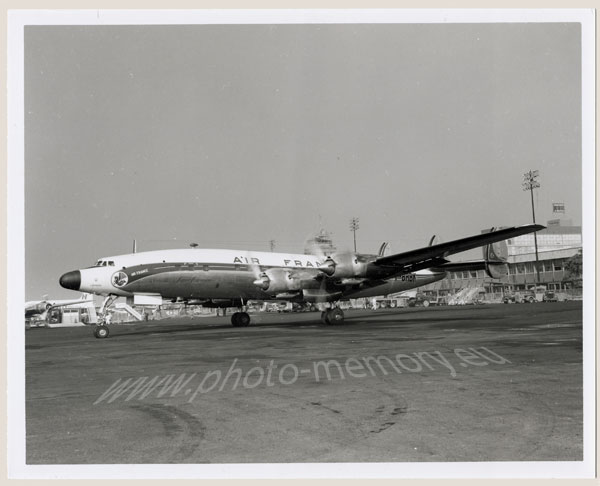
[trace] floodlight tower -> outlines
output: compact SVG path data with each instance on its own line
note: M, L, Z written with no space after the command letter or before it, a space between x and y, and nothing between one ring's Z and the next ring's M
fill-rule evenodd
M539 175L539 170L531 170L525 173L524 176L522 185L524 191L529 190L531 195L531 200L533 223L536 224L534 201L533 193L533 189L540 187L540 183L536 180ZM536 259L535 267L536 273L536 282L539 286L540 281L539 274L539 260L538 253L537 236L537 232L534 232L535 257Z
M353 233L354 243L354 252L356 252L356 232L359 228L359 218L355 217L353 217L350 221L350 229Z

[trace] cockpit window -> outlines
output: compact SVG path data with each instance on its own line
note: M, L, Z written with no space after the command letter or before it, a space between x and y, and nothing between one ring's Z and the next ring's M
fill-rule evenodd
M93 267L108 266L115 266L115 262L113 261L98 260L93 266Z
M109 261L99 260L95 263L94 267L105 266L115 266L115 262L113 261Z

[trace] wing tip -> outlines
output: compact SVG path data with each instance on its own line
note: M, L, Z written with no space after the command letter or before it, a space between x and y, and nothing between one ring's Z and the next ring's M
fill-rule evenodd
M539 224L535 223L531 223L533 224L524 225L524 227L528 227L532 229L532 231L539 231L547 228L546 226Z

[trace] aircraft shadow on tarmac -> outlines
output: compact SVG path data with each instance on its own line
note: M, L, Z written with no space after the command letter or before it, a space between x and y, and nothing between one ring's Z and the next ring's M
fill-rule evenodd
M190 325L172 324L165 324L165 327L156 328L138 326L136 329L127 329L122 332L115 326L111 328L111 337L134 335L155 334L175 334L185 332L203 333L217 330L242 331L238 333L242 335L247 328L237 329L226 323L222 324L204 326L197 324ZM266 329L283 327L290 328L319 327L330 329L342 329L345 327L364 324L364 320L352 322L350 319L346 319L344 324L329 326L321 323L320 318L317 319L313 318L305 321L277 322L259 323L253 321L249 328L262 328Z
M230 323L202 325L195 321L194 324L171 324L166 322L159 324L155 321L151 326L140 324L129 326L123 326L115 325L111 326L111 337L146 334L171 334L185 332L209 332L217 330L239 330L232 327ZM315 313L303 319L290 321L282 320L275 322L257 322L254 319L249 328L263 328L265 329L282 327L299 329L309 327L321 328L330 330L337 329L342 330L349 327L369 325L369 323L376 315L347 316L343 324L335 325L326 325L321 322L319 313ZM393 315L395 313L379 313L378 316ZM241 328L241 335L245 328Z
M254 328L268 329L283 327L293 329L299 329L308 327L342 331L350 327L368 326L381 323L385 321L399 325L417 322L425 322L429 324L443 324L448 322L469 321L497 320L502 317L496 315L490 316L477 315L472 318L463 315L457 316L438 315L434 312L427 312L423 309L379 311L373 313L356 315L347 314L343 324L333 325L326 325L321 322L319 313L312 313L303 319L301 314L293 316L299 320L281 320L274 322L258 322L254 319L250 327ZM194 324L160 323L155 321L151 326L141 324L130 326L112 326L111 337L165 334L190 333L201 333L219 330L238 331L228 323L203 325L194 320ZM398 319L392 322L389 317ZM245 329L240 329L240 335Z

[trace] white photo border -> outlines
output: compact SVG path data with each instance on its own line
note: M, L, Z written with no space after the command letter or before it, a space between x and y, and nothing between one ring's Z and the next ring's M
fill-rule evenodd
M8 478L356 478L591 478L595 476L596 444L595 298L595 216L595 11L591 9L369 9L216 10L8 10L8 141L7 196L8 255L7 266L7 323L18 323L22 318L25 266L24 235L24 27L31 25L146 25L209 24L400 23L518 23L573 22L581 24L582 70L582 164L583 247L585 255L583 312L584 444L584 461L562 462L474 462L440 463L330 463L177 465L173 464L127 465L27 465L25 459L25 339L23 326L7 325L8 377Z

